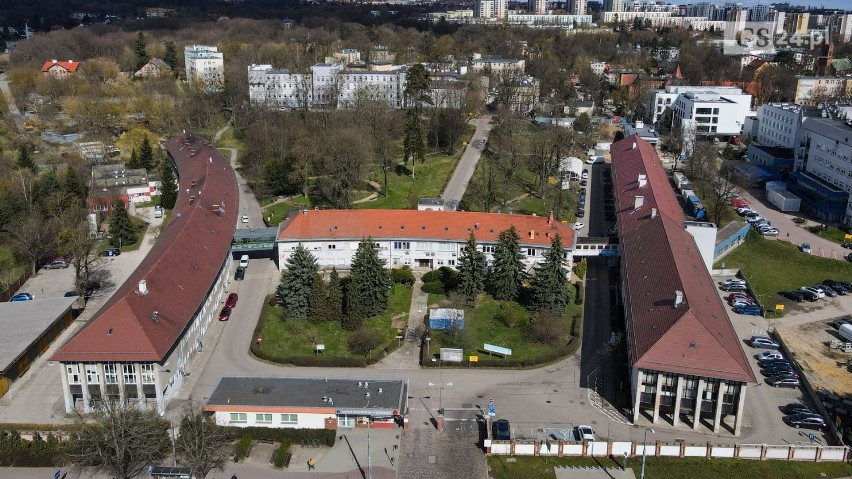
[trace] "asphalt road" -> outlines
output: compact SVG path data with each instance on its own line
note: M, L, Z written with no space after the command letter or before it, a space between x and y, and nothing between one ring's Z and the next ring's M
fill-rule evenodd
M474 173L477 164L483 150L476 142L482 140L487 141L488 136L491 129L491 116L487 114L473 121L477 124L476 130L466 148L441 196L445 202L460 202L464 194L468 184Z

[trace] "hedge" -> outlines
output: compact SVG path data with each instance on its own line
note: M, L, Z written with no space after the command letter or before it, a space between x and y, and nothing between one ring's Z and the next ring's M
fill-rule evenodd
M50 434L45 438L36 432L32 441L23 440L17 431L0 433L0 466L6 467L10 466L23 467L50 467L61 465L62 457L65 450L64 443L60 442L56 437Z
M406 265L401 268L391 268L391 277L394 283L402 284L407 285L413 285L415 281L415 277L410 267Z
M238 442L235 447L234 458L235 462L248 457L250 449L252 442L252 435L244 433Z
M290 428L247 427L225 426L221 426L224 431L233 437L248 436L255 440L274 442L287 442L291 444L301 444L305 442L317 442L321 446L325 446L330 447L334 446L336 439L336 431L332 430L318 429Z
M431 281L425 283L421 286L421 290L426 293L435 294L443 294L445 291L443 283L439 281Z
M275 454L272 462L275 468L283 468L291 443L289 439L283 439L281 443Z

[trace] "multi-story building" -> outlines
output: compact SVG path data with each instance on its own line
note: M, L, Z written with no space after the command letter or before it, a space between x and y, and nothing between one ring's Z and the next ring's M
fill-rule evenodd
M504 77L509 77L516 78L524 75L525 67L525 60L521 59L509 59L491 56L486 56L476 53L473 56L469 66L470 71L476 73L483 73L492 75L498 81Z
M705 17L701 16L676 16L670 11L631 11L607 11L602 14L602 21L605 23L615 23L622 22L631 23L635 21L639 21L649 24L654 28L678 28L698 30L708 30L713 29L717 31L724 31L726 22L722 21L709 20Z
M547 0L530 0L530 13L541 15L547 13L549 1Z
M540 216L447 211L388 210L305 210L289 216L279 227L277 246L280 267L285 269L287 259L300 243L313 254L321 268L348 269L360 242L369 237L378 245L380 258L387 262L388 267L438 268L442 266L455 267L471 232L476 236L479 249L484 252L487 260L491 261L500 232L514 226L518 231L525 265L529 271L541 261L555 236L560 236L565 252L565 267L570 268L573 261L574 231L567 225L548 217Z
M799 140L805 153L801 158L801 168L806 175L800 173L789 186L789 190L802 198L802 209L827 222L841 222L848 227L852 225L852 203L849 199L849 195L852 191L852 128L849 124L830 118L814 117L803 123L801 136Z
M649 108L651 123L656 125L668 107L672 110L672 126L679 126L686 120L695 120L696 134L717 136L734 135L741 134L751 103L752 95L745 94L739 87L679 86L669 86L662 90L651 90Z
M749 7L748 12L748 21L753 22L763 22L771 20L774 9L772 5L763 4L760 4Z
M852 39L852 14L844 14L839 16L839 21L835 22L838 25L836 33L838 35L838 39L843 42L850 42Z
M57 61L55 59L44 63L41 70L42 74L51 76L54 78L64 78L71 74L77 72L80 65L79 61L68 60L67 62L61 61Z
M804 119L804 109L800 105L784 103L761 104L757 111L758 122L756 140L759 144L767 146L793 149L798 142L799 128Z
M604 0L604 12L619 12L623 11L625 7L624 4L624 0Z
M517 25L524 25L536 28L571 28L575 26L582 27L591 25L592 21L592 15L554 14L550 15L546 14L527 14L510 12L507 17L507 23Z
M569 13L576 15L587 15L587 9L586 0L569 0Z
M798 104L810 105L825 102L832 99L852 97L852 80L842 77L816 77L796 76L797 81L794 102Z
M784 30L789 34L805 34L808 29L810 18L810 13L802 12L786 12L784 20Z
M65 409L69 413L79 408L89 412L105 399L165 410L166 403L180 388L188 369L200 350L207 330L216 313L230 276L232 262L231 247L237 221L238 187L232 168L219 152L191 133L186 133L167 141L168 159L176 170L181 187L171 221L143 261L80 331L67 341L51 358L59 364Z
M477 15L478 10L470 9L464 9L460 10L453 10L441 12L430 12L426 14L426 19L432 22L445 21L465 21L474 18L482 18ZM479 6L479 1L473 5L478 8Z
M205 89L212 90L218 90L222 89L224 80L224 68L223 53L219 52L217 47L205 45L186 45L184 49L185 63L185 72L187 81L197 81L202 83Z
M477 0L474 4L474 17L485 19L491 18L499 20L505 20L508 12L507 7L507 0Z
M745 415L745 399L748 383L755 383L755 377L694 238L655 149L641 138L631 136L611 145L613 178L621 259L621 291L630 369L630 389L633 424L639 424L645 410L651 422L659 427L661 419L677 428L685 416L694 430L699 430L706 421L717 434L724 425L736 435L740 435Z

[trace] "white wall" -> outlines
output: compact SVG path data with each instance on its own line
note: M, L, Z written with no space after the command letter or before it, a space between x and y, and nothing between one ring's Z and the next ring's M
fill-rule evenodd
M223 411L217 411L213 414L217 425L225 426L246 427L294 428L319 429L325 429L325 420L328 418L335 418L335 422L337 415L333 412L324 412L310 413L298 412L296 424L282 422L281 417L281 412L268 413L272 415L272 423L257 422L257 411L250 412L242 411L235 407L233 410L225 412ZM231 422L231 413L246 413L246 422Z

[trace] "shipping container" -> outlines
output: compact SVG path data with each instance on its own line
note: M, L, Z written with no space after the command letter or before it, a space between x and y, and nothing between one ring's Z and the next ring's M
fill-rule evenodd
M800 198L785 189L773 189L767 191L767 200L783 212L798 212L800 208L801 204Z

